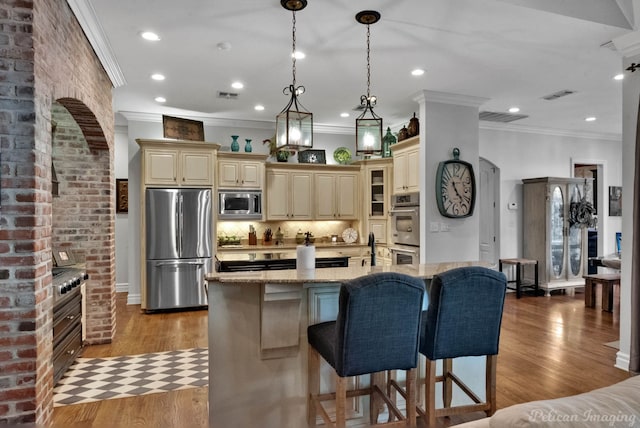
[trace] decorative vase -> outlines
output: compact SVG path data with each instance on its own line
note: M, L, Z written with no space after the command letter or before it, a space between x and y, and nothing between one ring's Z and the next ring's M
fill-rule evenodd
M386 158L387 157L391 157L391 153L390 146L396 143L396 139L394 135L390 132L390 127L388 127L385 135L382 140L383 142L383 148L382 157Z
M397 137L398 142L406 139L409 138L408 131L406 126L403 126L399 132L398 135L398 139Z
M419 133L419 121L414 111L413 118L410 119L408 127L408 138L413 137L418 135Z
M245 139L246 145L245 143L244 151L247 152L252 152L251 139Z
M237 140L240 137L236 135L232 135L231 138L232 138L231 149L232 152L238 152L239 150L239 144Z

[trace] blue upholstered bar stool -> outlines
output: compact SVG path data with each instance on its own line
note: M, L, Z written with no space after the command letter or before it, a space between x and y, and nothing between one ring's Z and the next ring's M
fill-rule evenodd
M320 412L326 427L345 427L347 398L362 395L371 395L370 404L371 424L376 424L378 403L380 399L386 403L394 421L382 424L389 427L416 427L416 374L422 307L425 286L422 280L406 275L394 273L375 273L344 283L340 288L338 320L309 326L307 331L309 344L308 379L309 390L308 409L308 426L316 426L316 414ZM384 390L372 376L371 386L347 391L347 377L396 370L407 370L407 411L404 415L387 396ZM336 393L320 394L320 355L335 369ZM321 402L326 400L336 400L336 416L333 422Z
M435 276L430 284L428 308L423 314L420 348L420 353L426 356L425 395L425 409L418 410L430 427L434 426L436 417L448 416L471 412L483 411L489 416L496 411L496 368L500 331L507 280L503 273L480 267L464 267L451 270ZM453 372L452 358L466 356L486 356L486 398L484 402L465 385ZM475 404L451 407L453 381ZM442 382L444 408L435 409L435 382ZM436 377L436 360L443 360L443 374Z

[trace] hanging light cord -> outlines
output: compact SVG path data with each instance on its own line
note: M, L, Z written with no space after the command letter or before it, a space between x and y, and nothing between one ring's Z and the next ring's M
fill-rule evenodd
M370 62L370 26L371 25L367 24L367 91L366 95L361 96L361 105L365 106L366 105L375 106L377 100L375 96L371 97L370 92L371 69Z
M293 16L292 21L292 84L282 90L285 95L294 95L293 102L297 104L297 95L301 95L306 91L303 85L296 87L296 15L295 10L291 12Z

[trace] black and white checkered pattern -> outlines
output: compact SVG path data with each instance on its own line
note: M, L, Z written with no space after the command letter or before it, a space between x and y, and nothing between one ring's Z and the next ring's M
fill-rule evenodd
M208 351L205 347L193 349L104 358L78 358L68 370L54 389L54 406L59 406L163 392L182 389L200 387L208 385Z

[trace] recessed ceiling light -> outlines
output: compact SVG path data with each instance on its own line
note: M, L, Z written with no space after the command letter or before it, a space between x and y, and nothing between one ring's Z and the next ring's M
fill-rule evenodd
M307 56L306 55L304 52L296 50L294 54L292 54L293 57L294 55L296 59L303 59Z
M590 116L591 117L586 117L585 120L587 122L592 122L596 120L596 117Z
M217 49L223 51L227 51L231 49L231 44L228 42L221 42L216 45Z
M245 86L244 85L242 82L236 81L231 84L231 86L232 88L237 89L241 89Z
M164 103L166 102L166 98L159 96L154 99L154 100L159 103Z
M253 108L257 111L262 111L266 108L262 105L257 105Z
M612 78L615 80L623 80L624 78L624 74L621 73L616 75Z
M147 31L141 33L141 37L149 41L159 41L160 39L159 35L153 32Z
M508 112L513 113L518 113L520 110L520 108L515 106L510 108L509 107Z
M346 118L350 116L349 113L345 112L344 112L339 115L343 118Z
M151 75L151 78L154 80L160 81L165 80L165 76L161 74L157 73Z
M415 69L411 71L411 74L414 76L420 76L424 75L425 71L422 69Z

